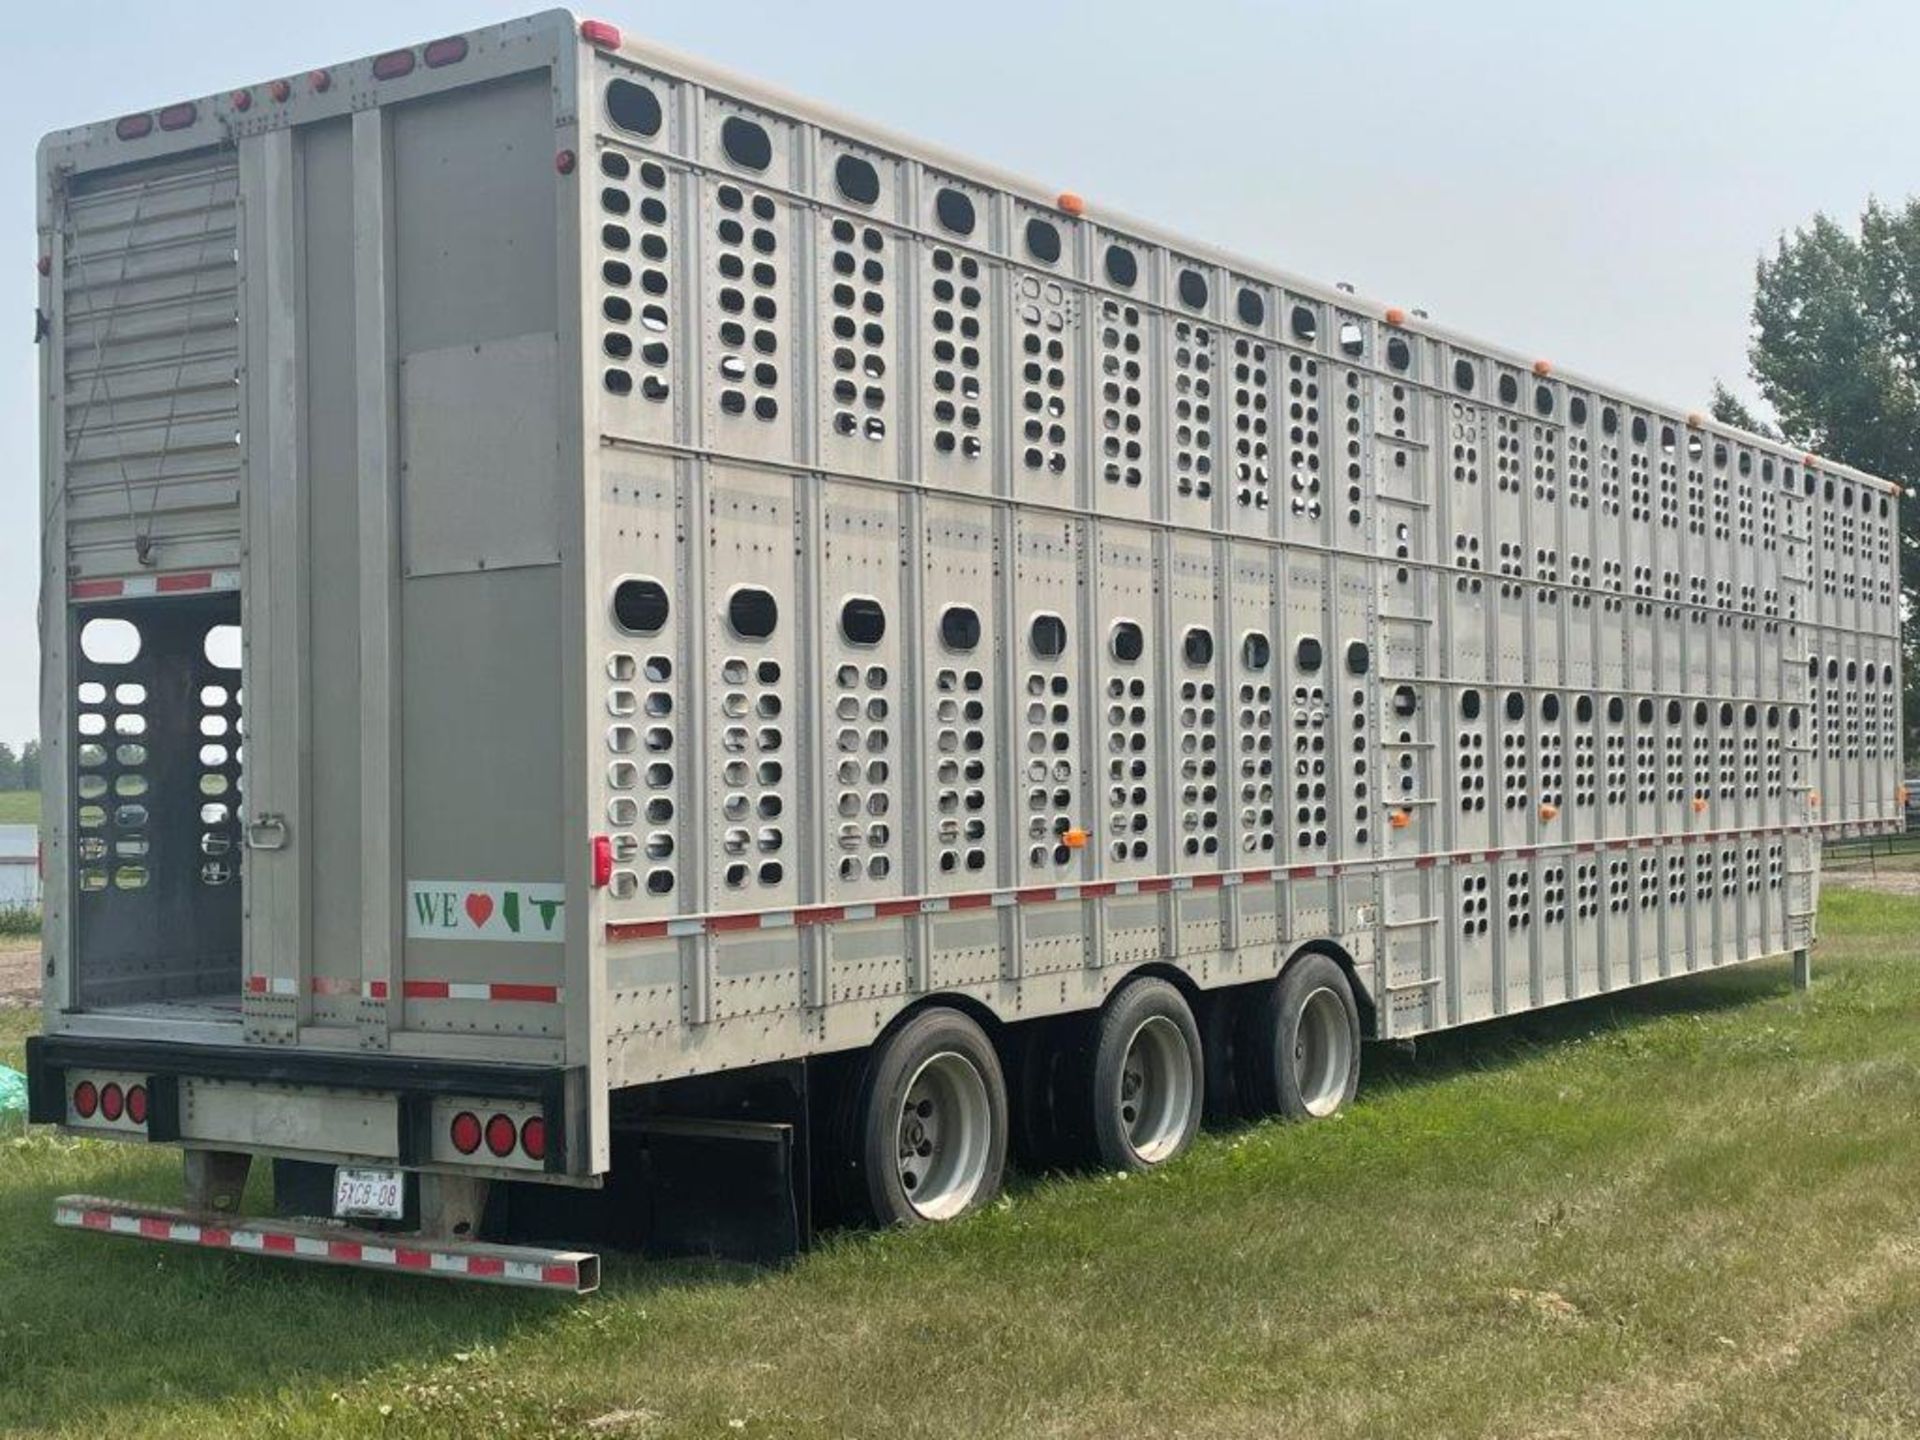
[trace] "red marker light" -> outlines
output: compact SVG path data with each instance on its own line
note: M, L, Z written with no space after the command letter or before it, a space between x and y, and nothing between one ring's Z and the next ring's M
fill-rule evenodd
M450 1139L456 1150L463 1155L472 1155L479 1147L482 1140L482 1126L476 1115L468 1111L461 1111L453 1119L450 1126Z
M569 148L558 151L555 157L555 169L562 175L570 175L574 171L576 163L576 153Z
M42 277L50 275L52 266L51 256L42 254L36 262L36 270Z
M126 1097L126 1116L134 1124L145 1126L148 1115L148 1092L144 1086L136 1085L128 1090Z
M91 1119L97 1111L99 1104L99 1094L94 1082L83 1080L76 1085L73 1094L73 1108L82 1119Z
M595 835L592 842L592 888L604 888L610 883L614 862L612 841L609 835Z
M329 90L333 83L330 71L323 69L318 69L309 73L308 79L310 87L315 93L323 93Z
M115 1082L108 1082L103 1088L100 1095L100 1112L103 1118L111 1122L116 1122L121 1118L124 1108L124 1096L120 1085Z
M374 59L372 69L375 78L384 80L404 77L414 71L416 60L412 50L406 49L384 53Z
M191 102L182 102L163 108L159 113L158 120L160 128L164 131L178 131L189 127L197 121L198 115L197 106Z
M543 1161L546 1156L546 1138L544 1121L541 1117L535 1116L528 1119L521 1127L520 1136L521 1148L528 1157L537 1161Z
M603 49L618 49L622 42L622 35L618 27L608 22L597 20L586 20L581 23L580 32L583 39L596 48Z
M116 136L124 142L143 138L151 133L153 126L152 116L148 114L137 114L124 117L117 122L115 128Z
M439 68L462 61L467 57L469 46L465 37L455 36L431 42L424 48L423 57L428 68Z
M488 1148L497 1157L505 1158L513 1153L517 1138L516 1126L510 1117L502 1113L495 1113L487 1123L485 1134Z
M277 103L284 103L291 97L291 83L283 78L269 83L269 92L273 100Z

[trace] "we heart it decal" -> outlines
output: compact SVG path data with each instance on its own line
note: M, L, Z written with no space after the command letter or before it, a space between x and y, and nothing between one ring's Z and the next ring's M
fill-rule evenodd
M550 882L409 881L406 931L409 939L464 941L473 940L553 944L564 940L564 885Z

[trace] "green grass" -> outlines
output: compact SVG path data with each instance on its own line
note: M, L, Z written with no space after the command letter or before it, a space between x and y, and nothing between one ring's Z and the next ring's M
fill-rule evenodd
M41 799L39 791L0 791L0 823L39 824L41 819Z
M1920 965L1920 899L1838 889L1827 896L1813 993L1792 993L1783 963L1752 966L1422 1041L1416 1057L1373 1051L1358 1104L1337 1121L1214 1133L1162 1175L1025 1180L993 1210L946 1231L843 1236L783 1271L612 1259L602 1294L573 1302L165 1249L53 1231L49 1201L71 1189L165 1200L178 1186L170 1156L35 1134L0 1149L0 1427L91 1435L1174 1436L1875 1436L1920 1432ZM16 1055L26 1019L0 1014L0 1056Z

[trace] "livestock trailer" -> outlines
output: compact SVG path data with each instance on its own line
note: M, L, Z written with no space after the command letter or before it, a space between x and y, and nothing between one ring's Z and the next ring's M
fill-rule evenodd
M68 1197L60 1223L177 1242L532 1285L591 1287L596 1259L551 1237L611 1230L680 1246L802 1241L819 1203L908 1224L965 1214L996 1193L1009 1150L1139 1169L1178 1155L1208 1108L1325 1116L1353 1095L1363 1039L1399 1039L1809 947L1821 840L1901 823L1896 488L1880 480L1138 222L556 11L54 133L40 149L46 1033L30 1044L32 1118L81 1134L184 1149L184 1209ZM272 1163L272 1204L240 1205L254 1158Z

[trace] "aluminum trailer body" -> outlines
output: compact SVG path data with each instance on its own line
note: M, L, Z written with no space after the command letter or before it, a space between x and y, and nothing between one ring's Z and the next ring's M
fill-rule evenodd
M1897 492L1887 483L1136 222L555 12L54 134L41 147L47 1031L32 1049L33 1115L79 1132L185 1146L196 1206L227 1200L246 1156L400 1177L409 1219L470 1238L485 1181L597 1189L613 1171L620 1113L661 1087L853 1056L867 1094L915 1016L963 1017L1009 1064L1054 1017L1097 1019L1148 975L1162 986L1114 1074L1159 1096L1199 1056L1181 1006L1242 1060L1206 1066L1209 1088L1248 1079L1247 1019L1301 955L1325 967L1284 1034L1308 1042L1407 1037L1809 946L1821 837L1899 827ZM966 1186L966 1168L914 1172L912 1112L935 1103L1005 1132L996 1064L950 1036L901 1080L899 1184Z

